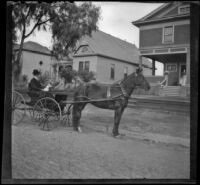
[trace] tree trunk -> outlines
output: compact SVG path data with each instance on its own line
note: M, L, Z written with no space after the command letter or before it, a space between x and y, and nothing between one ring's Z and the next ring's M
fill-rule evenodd
M25 37L24 39L24 35L23 33L22 38L20 43L19 50L17 55L17 59L14 61L13 66L13 75L14 79L13 83L16 84L18 83L20 75L22 69L20 68L22 68L21 59L23 47L24 41Z

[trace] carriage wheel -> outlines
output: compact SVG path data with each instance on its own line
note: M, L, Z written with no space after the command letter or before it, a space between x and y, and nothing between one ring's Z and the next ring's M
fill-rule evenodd
M41 129L46 130L51 130L53 127L53 123L56 121L60 121L61 117L61 109L59 105L54 99L47 97L46 97L38 100L35 104L33 108L33 116L35 121L39 122L39 126L41 126Z
M29 106L27 110L28 112L29 118L30 116L31 121L37 121L34 116L34 112L32 107Z
M68 105L68 103L65 108L64 114L62 120L61 124L62 123L64 125L66 125L70 127L71 125L72 127L72 116L73 104Z
M15 125L16 125L22 121L26 113L26 105L24 97L22 96L23 95L15 91L13 91L12 94L12 124Z

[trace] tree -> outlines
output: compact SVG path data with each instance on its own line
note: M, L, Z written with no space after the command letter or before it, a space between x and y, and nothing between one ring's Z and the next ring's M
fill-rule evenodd
M100 9L101 8L97 7L90 2L79 3L61 2L56 2L48 3L44 2L40 3L34 2L26 2L22 3L17 1L14 5L12 14L13 20L13 41L17 40L16 39L16 33L19 32L20 34L20 38L19 51L16 58L14 61L13 73L16 80L21 71L20 61L23 47L24 40L34 33L35 30L43 30L47 31L47 27L51 31L53 40L53 47L52 54L57 58L68 56L69 52L73 52L77 42L82 36L87 35L91 35L91 31L98 29L97 23L99 19ZM32 27L29 31L27 31L30 26Z

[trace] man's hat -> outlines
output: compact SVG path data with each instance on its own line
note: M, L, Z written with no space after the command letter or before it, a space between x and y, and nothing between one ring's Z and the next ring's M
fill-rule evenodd
M39 70L35 69L34 69L32 74L35 76L40 75L41 74Z

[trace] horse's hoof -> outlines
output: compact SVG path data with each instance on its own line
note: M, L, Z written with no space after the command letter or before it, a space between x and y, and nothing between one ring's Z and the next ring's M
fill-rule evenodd
M115 138L122 138L126 135L124 134L117 134L116 136L116 134L112 136Z
M82 130L81 127L78 127L78 132L80 132L81 134Z
M74 131L78 131L78 128L73 128Z

